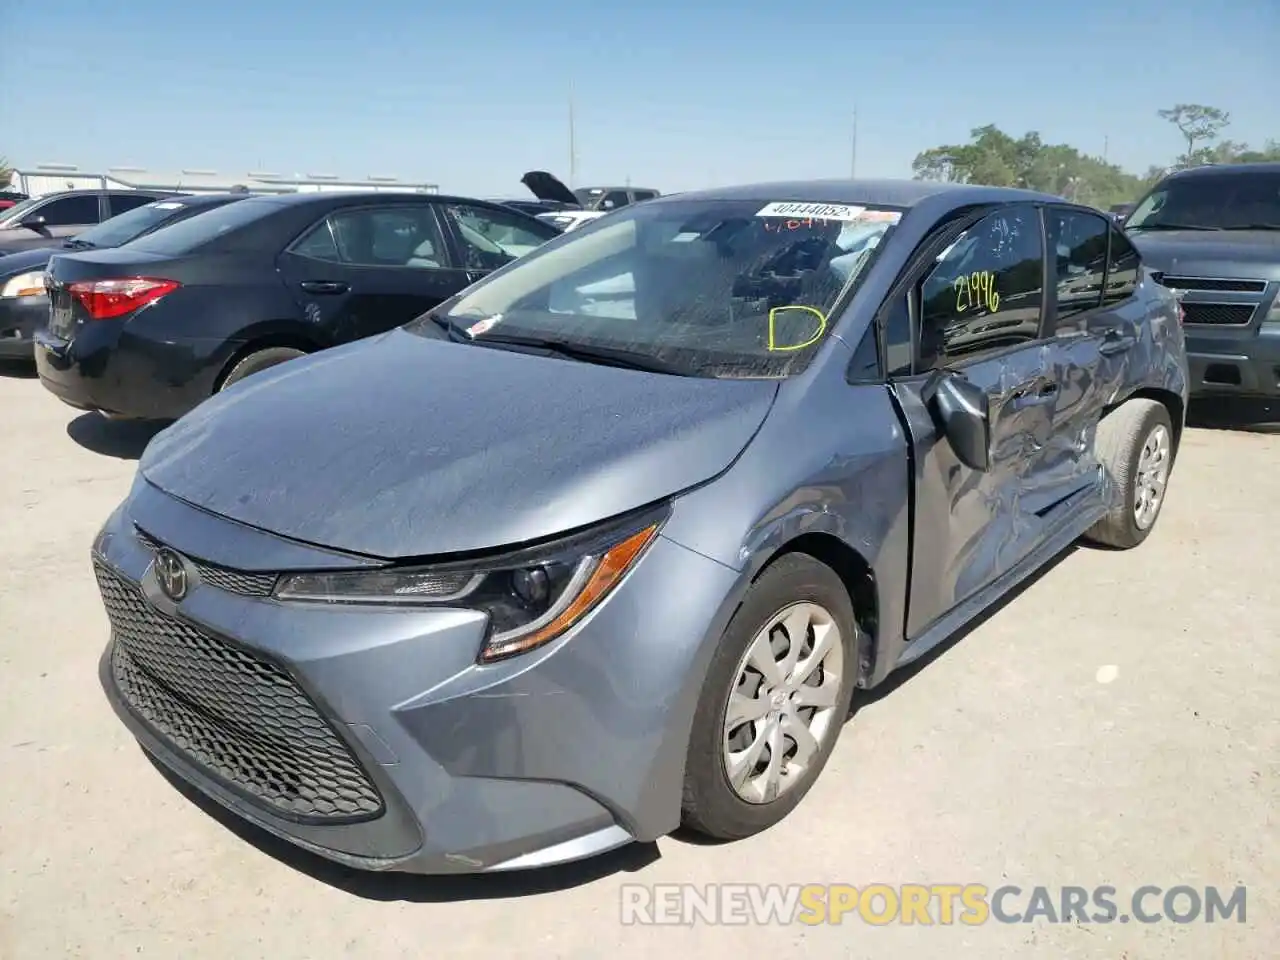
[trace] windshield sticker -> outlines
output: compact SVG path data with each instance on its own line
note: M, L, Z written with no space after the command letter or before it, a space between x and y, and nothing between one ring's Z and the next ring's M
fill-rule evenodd
M691 242L700 238L701 234L697 232L683 232L672 238L672 242Z
M896 224L901 220L902 215L902 211L886 211L866 210L857 218L859 222L870 223L882 223L891 225Z
M796 202L775 202L766 205L756 213L755 217L764 218L815 219L841 221L845 222L857 220L865 211L866 207L835 204Z
M827 325L827 317L823 312L813 307L796 305L771 308L768 315L768 351L773 352L790 352L802 350L818 342L825 332ZM795 344L788 344L779 345L777 341L777 328L778 316L787 312L798 313L804 313L817 320L816 331L805 341Z
M161 210L167 210L180 209L184 206L181 202L166 201L158 202L148 205L154 209Z
M956 311L961 313L971 310L985 309L989 313L997 313L1000 303L1000 296L996 288L996 275L990 271L982 271L959 277L952 283L956 293Z
M474 338L488 331L502 319L502 314L497 314L483 319L469 327L465 330L468 336Z

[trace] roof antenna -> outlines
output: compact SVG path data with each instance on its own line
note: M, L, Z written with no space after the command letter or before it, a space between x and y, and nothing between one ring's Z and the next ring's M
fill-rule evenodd
M858 114L857 107L855 104L853 114L851 148L851 155L850 178L856 180L857 158L858 120Z

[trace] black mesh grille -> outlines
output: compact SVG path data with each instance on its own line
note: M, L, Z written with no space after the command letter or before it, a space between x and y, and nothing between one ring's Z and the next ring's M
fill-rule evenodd
M232 570L192 558L187 559L195 567L202 582L226 591L244 596L261 597L271 596L277 580L277 573L256 573ZM145 546L154 551L165 545L141 529L137 529L138 540Z
M277 813L295 820L346 822L375 818L384 810L381 796L353 756L302 690L281 667L163 613L149 603L138 588L99 563L94 567L113 631L112 674L120 693L136 714L173 747L212 774Z
M1160 274L1157 281L1168 287L1191 291L1221 291L1262 293L1266 289L1267 281L1263 280L1186 277Z
M1182 306L1185 313L1185 323L1192 324L1219 325L1248 325L1256 308L1252 305L1206 304L1183 301Z

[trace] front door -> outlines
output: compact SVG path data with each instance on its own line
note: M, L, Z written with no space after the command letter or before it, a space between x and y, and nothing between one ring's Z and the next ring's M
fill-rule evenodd
M914 640L937 619L1017 564L1042 541L1052 524L1038 510L1045 496L1054 500L1048 454L1054 443L1054 423L1061 387L1056 377L1052 350L1044 339L1044 240L1040 210L1031 204L1001 207L965 230L928 265L900 309L914 316L911 370L892 378L892 386L906 417L915 462L914 548L906 637ZM925 399L931 377L941 370L957 372L987 393L991 427L991 465L981 472L963 464L938 429Z
M434 204L377 204L340 210L320 221L279 257L279 269L310 322L320 328L318 338L333 345L370 336L402 326L460 291L470 282L467 273L452 262Z

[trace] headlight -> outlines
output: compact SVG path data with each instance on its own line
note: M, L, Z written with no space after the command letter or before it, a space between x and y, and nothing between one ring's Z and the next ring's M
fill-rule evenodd
M1263 323L1269 325L1280 325L1280 293L1277 293L1270 309L1264 318Z
M274 595L281 600L409 607L465 608L484 612L489 618L489 630L479 655L480 663L491 663L541 647L566 632L610 593L653 539L666 517L666 508L542 546L480 560L411 568L290 574L279 579Z
M0 289L0 298L10 298L45 295L44 271L35 271L18 275L9 279Z

